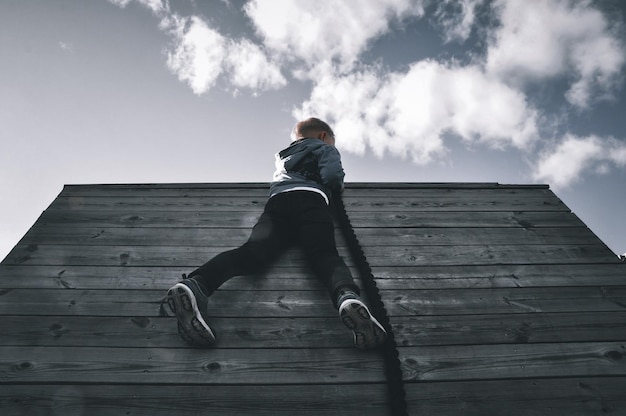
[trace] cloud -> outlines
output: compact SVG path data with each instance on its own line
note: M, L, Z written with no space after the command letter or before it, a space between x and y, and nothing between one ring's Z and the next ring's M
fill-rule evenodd
M145 7L149 8L152 12L156 14L165 13L169 12L170 8L169 7L169 0L136 0Z
M227 55L227 40L219 33L207 25L204 21L197 17L185 18L174 16L169 21L170 32L174 38L174 47L167 52L167 67L182 81L186 82L196 94L201 94L213 87L222 71L223 64Z
M171 43L165 51L167 67L196 94L205 94L222 81L225 89L261 91L280 88L288 84L283 72L312 83L310 97L292 111L296 119L314 114L331 122L338 136L338 147L361 155L369 150L380 157L387 155L406 158L423 165L444 159L450 152L448 142L453 137L465 143L503 149L513 148L532 153L546 145L538 131L545 114L531 104L526 91L554 81L565 82L568 88L563 98L577 109L586 109L598 99L608 98L621 80L626 58L624 43L617 30L590 1L558 0L516 1L450 0L434 3L423 0L363 0L359 2L336 0L248 0L242 8L257 36L237 39L224 35L201 16L181 16L170 10L169 1L135 0L161 19L160 28L171 36ZM410 20L424 17L427 5L442 32L445 42L474 40L470 35L477 35L476 46L486 46L482 56L474 55L481 47L472 50L470 63L427 59L409 63L405 68L391 70L381 61L375 64L361 62L362 55L376 40ZM615 166L626 167L626 146L616 139L566 134L557 144L540 152L533 174L534 179L547 181L557 186L568 186L587 172L607 172ZM477 26L478 14L488 11L496 26ZM108 0L123 8L133 0Z
M279 66L270 61L263 50L258 46L245 39L238 42L228 42L228 51L224 65L230 69L229 74L229 78L232 84L237 87L245 87L257 91L275 89L286 85L286 80L281 73Z
M308 101L294 111L294 116L300 118L309 115L316 115L332 122L339 139L338 146L357 153L363 153L368 148L381 158L387 151L394 156L408 157L417 164L427 164L447 154L448 150L444 143L444 136L453 135L468 143L479 143L496 148L513 147L526 148L537 139L536 112L527 103L524 95L496 79L491 78L478 67L446 65L429 59L412 64L408 71L384 74L374 68L365 69L348 75L336 75L328 74L316 84Z
M167 53L167 66L182 81L187 82L195 94L201 95L214 87L220 75L224 75L230 84L240 88L248 88L254 90L265 90L278 88L286 85L286 79L282 76L279 66L271 62L260 47L245 39L238 41L224 37L200 18L196 16L181 18L177 16L171 16L162 26L168 28L174 39L173 46Z
M613 164L622 168L626 166L626 143L613 138L603 138L593 135L584 137L568 134L552 149L544 151L535 167L534 179L548 182L556 188L564 188L578 181L584 172L592 171L602 174L607 173Z
M110 0L108 1L120 7L124 8L133 0Z
M557 0L551 1L534 1L530 2L497 0L495 7L500 16L500 27L496 30L491 39L486 61L487 71L503 79L525 82L532 81L543 81L563 75L573 81L565 97L571 104L579 108L586 108L596 97L609 97L611 89L620 81L622 69L626 60L624 43L613 31L604 15L588 1Z
M444 32L444 38L445 42L449 42L455 40L462 42L468 39L470 35L475 22L475 17L476 8L484 2L484 0L445 0L437 3L437 7L434 16L438 24Z
M149 9L156 14L160 14L169 12L169 0L109 0L110 2L123 8L133 1L140 4L145 7Z
M108 0L123 8L133 1L149 9L161 19L159 27L172 36L172 42L165 52L167 57L166 65L181 81L187 83L194 93L199 95L207 92L216 85L221 75L227 80L227 84L237 88L246 88L256 91L280 88L286 84L279 65L271 61L263 48L246 39L237 40L226 37L210 26L206 20L196 15L184 17L172 12L168 0Z
M371 40L387 32L391 20L396 19L401 20L410 16L420 16L424 14L423 1L415 0L361 0L357 2L338 0L251 0L244 6L244 10L255 26L257 34L262 38L265 46L282 55L285 59L293 61L298 60L302 61L307 69L325 65L335 59L344 70L350 69Z

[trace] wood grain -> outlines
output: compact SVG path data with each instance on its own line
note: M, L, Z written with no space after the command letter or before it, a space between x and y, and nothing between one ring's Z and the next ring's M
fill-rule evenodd
M169 286L214 255L240 245L247 238L267 199L268 183L245 184L167 184L67 185L0 265L0 405L2 416L51 414L136 415L246 414L265 415L386 415L389 410L384 361L377 351L361 352L353 347L352 333L342 325L327 292L305 264L300 249L290 249L264 274L234 277L209 299L208 318L219 339L214 348L190 348L178 337L175 317L163 316L158 309ZM626 266L547 186L486 183L356 183L348 185L343 197L357 235L366 253L391 322L403 370L409 415L589 415L626 413L626 350ZM363 284L338 228L336 242L359 284Z

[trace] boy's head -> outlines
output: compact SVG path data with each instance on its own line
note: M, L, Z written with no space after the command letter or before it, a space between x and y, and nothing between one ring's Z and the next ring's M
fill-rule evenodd
M335 146L335 138L334 133L328 124L321 120L316 118L309 118L296 123L294 128L293 135L294 140L297 140L305 138L316 138L321 140L330 145Z

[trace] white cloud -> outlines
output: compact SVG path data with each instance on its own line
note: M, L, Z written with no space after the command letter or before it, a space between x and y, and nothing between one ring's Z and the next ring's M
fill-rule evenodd
M166 65L181 81L187 83L194 93L199 95L205 93L215 86L221 76L227 79L229 84L237 88L248 88L255 91L279 88L287 83L282 75L278 64L270 60L262 48L246 39L237 40L226 37L213 28L202 18L198 16L183 17L171 12L168 0L108 0L123 8L133 1L149 9L161 19L159 27L172 36L172 44L166 51L167 58Z
M287 82L281 71L289 71L296 77L312 81L311 96L292 112L298 118L314 115L331 121L338 136L338 147L360 155L369 150L381 158L386 154L408 158L418 164L426 164L445 158L449 151L446 141L453 135L466 143L499 148L512 147L529 151L538 143L538 110L528 103L524 88L530 82L539 84L557 79L569 82L565 98L576 107L585 108L599 98L607 97L622 75L626 60L623 41L613 33L609 22L589 1L559 0L494 0L491 6L501 24L493 30L484 60L464 65L426 60L415 62L405 70L392 72L380 65L367 66L358 62L371 43L388 32L394 22L401 24L405 18L424 16L426 0L364 0L357 2L338 0L249 0L243 8L262 42L257 44L251 38L235 39L225 36L199 16L182 17L170 11L168 1L135 0L161 18L161 29L172 35L172 44L166 51L168 68L197 94L206 93L222 79L226 88L260 91L284 87ZM534 178L547 181L556 187L574 183L584 172L607 172L615 166L626 166L626 146L617 140L567 135L553 148L542 153L535 167ZM467 41L476 23L476 12L480 6L491 4L481 0L447 0L437 5L434 17L443 29L445 40ZM133 0L109 0L123 7Z
M195 94L201 94L213 87L222 71L224 61L227 55L226 38L210 27L198 17L185 18L173 17L169 23L171 32L174 37L175 47L167 53L167 65L178 77L182 81L187 82Z
M169 12L169 0L109 0L110 2L119 6L123 8L127 6L130 2L134 1L151 10L153 13L158 14Z
M471 33L475 20L475 14L476 8L484 2L484 0L445 0L437 3L437 9L435 13L435 18L444 31L444 38L446 42L456 40L461 42L467 40Z
M141 4L146 7L150 9L153 13L158 14L162 13L169 12L169 0L136 0Z
M367 47L370 40L387 32L389 28L389 23L393 18L401 19L408 16L422 16L424 12L422 0L362 0L358 1L330 0L251 0L243 8L255 25L257 32L263 39L267 47L281 54L287 59L303 61L308 69L335 59L339 62L344 69L349 69L359 56Z
M294 116L299 119L311 116L318 116L332 123L335 132L339 138L338 145L342 148L358 154L363 154L368 146L373 142L372 137L376 137L380 143L388 143L391 139L387 131L382 128L382 122L388 111L385 107L388 101L381 90L384 82L382 75L373 70L369 71L354 72L344 76L337 76L329 73L319 79L312 91L310 99L304 103L300 109L294 110ZM383 148L376 148L380 154Z
M593 135L582 138L568 133L554 149L544 152L535 168L534 176L535 180L545 181L556 188L566 187L578 181L584 172L591 171L602 174L608 173L611 164L622 167L626 166L626 143L620 141L613 138L603 138Z
M270 61L262 49L258 46L245 39L239 42L230 42L228 54L226 60L226 64L230 68L229 77L232 83L237 87L245 87L254 90L267 90L281 87L286 84L286 80L281 73L279 67Z
M573 83L566 94L566 99L572 104L580 108L586 108L595 97L606 97L619 79L626 59L623 41L612 32L608 22L601 12L593 7L590 1L557 0L547 1L512 1L498 0L495 7L500 13L501 25L495 33L489 47L486 65L487 71L504 79L523 81L540 81L559 76L573 77Z
M316 115L332 122L338 137L338 147L362 154L368 146L378 157L387 152L397 156L408 157L418 164L426 164L445 155L448 151L444 143L444 137L450 133L469 143L476 142L499 148L510 146L526 148L537 138L536 113L527 103L524 95L499 81L488 76L477 67L458 67L427 60L413 64L407 72L384 75L371 69L343 76L328 74L315 85L310 99L293 112L297 118Z
M225 37L197 16L182 18L174 15L163 20L161 26L172 34L174 41L174 45L167 53L167 64L171 71L176 74L181 81L187 82L194 92L199 95L205 93L215 86L219 77L224 76L233 85L238 88L249 88L253 90L264 90L277 88L285 85L287 80L282 76L279 66L270 61L262 49L258 46L247 40L236 41Z
M123 8L127 6L132 0L110 0L108 1L118 6Z

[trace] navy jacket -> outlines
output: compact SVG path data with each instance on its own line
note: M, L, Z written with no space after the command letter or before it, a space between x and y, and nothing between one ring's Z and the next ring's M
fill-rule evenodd
M342 167L340 154L336 148L316 138L304 138L292 142L290 146L276 154L276 169L270 187L270 196L283 192L298 189L302 189L323 192L326 196L329 201L333 191L343 190L343 180L345 175Z

